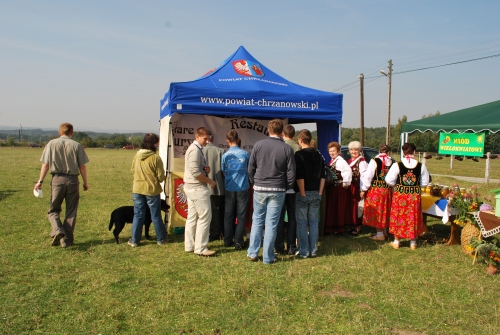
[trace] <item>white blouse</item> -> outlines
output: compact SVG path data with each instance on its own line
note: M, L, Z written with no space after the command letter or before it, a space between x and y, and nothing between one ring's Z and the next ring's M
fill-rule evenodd
M374 158L382 158L380 157L382 156L378 155L377 156L370 160L370 163L368 163L367 168L363 175L362 174L361 185L361 191L365 191L366 192L370 187L374 177L377 169L377 165L375 160ZM386 155L385 158L386 158L385 163L388 167L392 162L392 160L390 156Z
M386 183L391 186L395 185L397 181L397 178L400 172L398 164L393 164L390 169L385 179ZM429 182L429 174L426 167L423 163L422 165L420 181L420 187L426 186ZM408 158L404 157L402 161L403 165L408 168L411 169L416 167L418 161L413 158Z
M334 162L335 164L335 169L340 171L342 176L343 182L346 186L350 186L352 179L352 171L348 163L344 160L342 156L341 157L340 155L330 161L329 166L331 166Z

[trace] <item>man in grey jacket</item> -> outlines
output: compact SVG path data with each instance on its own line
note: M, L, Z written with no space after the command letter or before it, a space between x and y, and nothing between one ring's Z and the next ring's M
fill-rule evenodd
M279 136L283 133L283 122L277 118L268 122L268 129L269 137L263 140L258 141L253 147L249 162L248 171L250 183L254 184L254 202L253 204L254 210L252 218L252 226L248 251L247 255L250 260L254 261L258 261L258 254L261 244L263 231L265 226L263 250L263 262L266 264L274 263L274 244L277 232L277 227L280 217L281 211L285 197L285 192L294 187L295 179L295 168L294 153L290 146L283 142Z

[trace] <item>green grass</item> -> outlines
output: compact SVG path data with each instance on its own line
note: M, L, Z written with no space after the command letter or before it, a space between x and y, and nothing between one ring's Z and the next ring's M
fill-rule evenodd
M218 257L204 258L184 253L182 236L172 236L167 246L159 246L153 241L146 241L137 248L131 248L125 243L117 245L108 229L110 211L119 206L131 204L131 161L135 151L92 149L87 150L90 160L88 167L90 190L82 193L75 238L76 246L66 249L50 246L49 225L45 214L48 207L49 178L44 185L45 197L37 200L31 192L39 174L41 149L0 148L0 231L0 334L312 334L500 334L500 276L487 275L483 264L472 265L471 259L460 251L460 246L450 246L440 243L433 245L420 241L417 251L410 251L407 240L399 250L393 250L388 244L369 240L367 228L360 237L321 237L318 258L301 260L286 256L279 258L279 262L271 266L247 261L245 253L223 247L220 241L210 243L211 248L218 251ZM430 227L440 238L447 237L450 228L436 220L430 222ZM443 162L443 166L428 166L432 173L443 174L450 161ZM130 236L130 224L121 232L122 242ZM500 185L481 185L482 194ZM474 162L479 176L484 176L484 166ZM435 179L436 183L454 183L452 178ZM471 183L459 182L464 187L470 187ZM492 165L492 170L499 171L499 165Z
M462 176L482 178L485 178L486 159L479 158L477 163L471 159L464 159L463 161L453 160L453 169L450 169L450 157L444 157L440 160L436 160L434 156L432 159L426 160L426 166L432 173L456 176ZM494 179L500 179L500 159L490 159L490 173L489 178Z

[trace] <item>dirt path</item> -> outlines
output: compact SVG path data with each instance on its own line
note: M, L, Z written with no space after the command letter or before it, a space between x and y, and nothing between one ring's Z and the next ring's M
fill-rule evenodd
M470 182L479 183L485 183L485 178L470 177L462 176L440 175L442 174L432 174L432 176L448 177L466 181ZM491 179L490 177L489 182L492 183L500 183L500 179Z

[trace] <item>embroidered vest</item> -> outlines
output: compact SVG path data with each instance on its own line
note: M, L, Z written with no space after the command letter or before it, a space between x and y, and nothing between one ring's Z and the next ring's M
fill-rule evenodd
M336 162L335 160L328 168L336 175L336 179L334 185L332 186L337 186L342 184L343 183L343 179L340 171L336 169Z
M374 178L373 178L371 186L373 187L384 188L389 188L389 185L385 182L385 178L390 168L395 162L392 158L390 166L384 165L383 161L379 158L374 158L377 165L377 166Z
M395 190L400 193L411 194L421 194L420 182L422 165L419 161L415 168L407 168L402 162L398 162L399 170L400 170L397 181Z
M360 157L357 161L352 167L351 165L352 175L352 182L359 182L360 180L359 164L360 162L365 160L364 157ZM351 158L348 163L350 164L351 160Z

